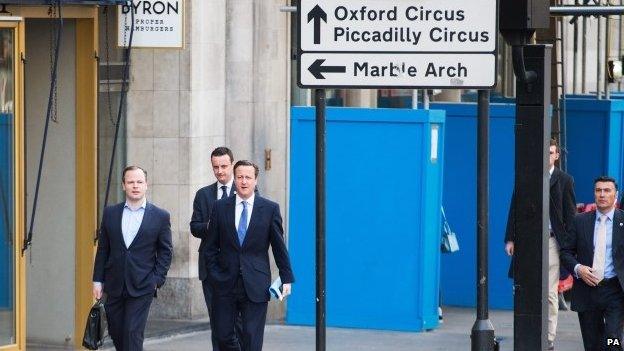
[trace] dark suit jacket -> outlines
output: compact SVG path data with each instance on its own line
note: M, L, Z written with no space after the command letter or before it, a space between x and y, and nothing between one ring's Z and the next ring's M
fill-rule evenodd
M239 242L235 224L235 208L236 196L217 201L214 206L210 221L208 242L203 251L208 271L208 277L216 295L227 295L231 292L241 271L245 289L250 300L254 302L267 302L270 298L268 289L271 283L271 275L268 250L270 244L282 283L293 283L294 279L286 246L283 239L282 220L278 204L256 195L248 229L242 247Z
M577 214L568 239L562 243L560 256L561 262L570 272L574 272L574 268L576 264L580 264L591 267L593 265L594 247L594 232L596 217L596 211ZM621 287L624 289L624 214L623 210L615 209L613 220L612 243L612 256L615 270ZM576 311L583 312L594 308L591 302L590 293L592 287L588 286L583 280L575 278L572 291L572 301L571 308Z
M146 206L142 223L136 236L128 249L125 245L122 232L122 216L125 202L105 208L103 215L94 268L93 281L104 283L104 292L111 296L121 296L124 284L130 296L136 297L154 293L156 287L161 287L165 282L167 273L171 263L173 252L170 225L170 216L168 212L148 202Z
M218 189L217 186L218 182L216 182L198 190L195 196L193 204L193 212L190 224L190 230L192 235L198 238L202 239L199 250L201 253L207 241L205 239L208 233L208 224L213 205L217 200ZM203 281L208 277L203 255L199 254L199 258L198 267L199 279ZM234 193L235 186L233 182L229 196Z
M566 173L555 167L553 173L550 177L550 189L549 216L552 228L559 245L565 240L573 223L576 212L576 207L573 178ZM515 191L512 197L507 223L505 237L505 242L514 241L515 235ZM513 257L509 272L509 277L513 277Z

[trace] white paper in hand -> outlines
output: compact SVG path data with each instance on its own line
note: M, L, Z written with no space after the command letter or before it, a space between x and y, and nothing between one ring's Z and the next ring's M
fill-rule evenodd
M272 299L277 299L281 301L285 298L284 297L282 293L282 284L280 276L279 278L275 279L269 288L269 291Z

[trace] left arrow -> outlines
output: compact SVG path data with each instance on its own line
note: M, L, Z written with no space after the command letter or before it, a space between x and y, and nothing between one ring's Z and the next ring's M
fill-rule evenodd
M325 79L322 73L346 73L346 66L321 66L327 60L323 59L316 59L308 69L313 76L318 79Z
M325 11L317 4L308 14L308 23L314 19L314 44L320 44L320 34L321 19L327 24L327 15Z

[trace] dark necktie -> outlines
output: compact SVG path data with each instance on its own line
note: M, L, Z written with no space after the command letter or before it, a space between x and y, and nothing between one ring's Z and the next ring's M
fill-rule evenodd
M227 197L227 187L228 186L224 185L222 186L221 187L222 191L222 195L220 199L228 198Z

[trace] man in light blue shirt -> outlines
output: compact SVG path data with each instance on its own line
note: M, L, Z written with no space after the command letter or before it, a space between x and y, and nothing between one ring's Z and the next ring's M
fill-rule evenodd
M572 310L577 311L584 345L586 351L611 350L622 350L622 326L624 322L624 213L615 207L618 187L614 178L603 176L596 179L594 183L594 193L597 210L576 215L570 234L561 247L561 261L568 270L574 273L576 278L572 290Z
M93 275L93 297L100 300L106 292L105 306L109 332L117 351L142 351L144 332L150 306L156 290L164 284L172 259L173 251L170 226L170 216L168 212L147 201L145 196L147 188L147 172L138 166L129 166L124 169L122 176L122 186L126 196L126 202L104 208Z

